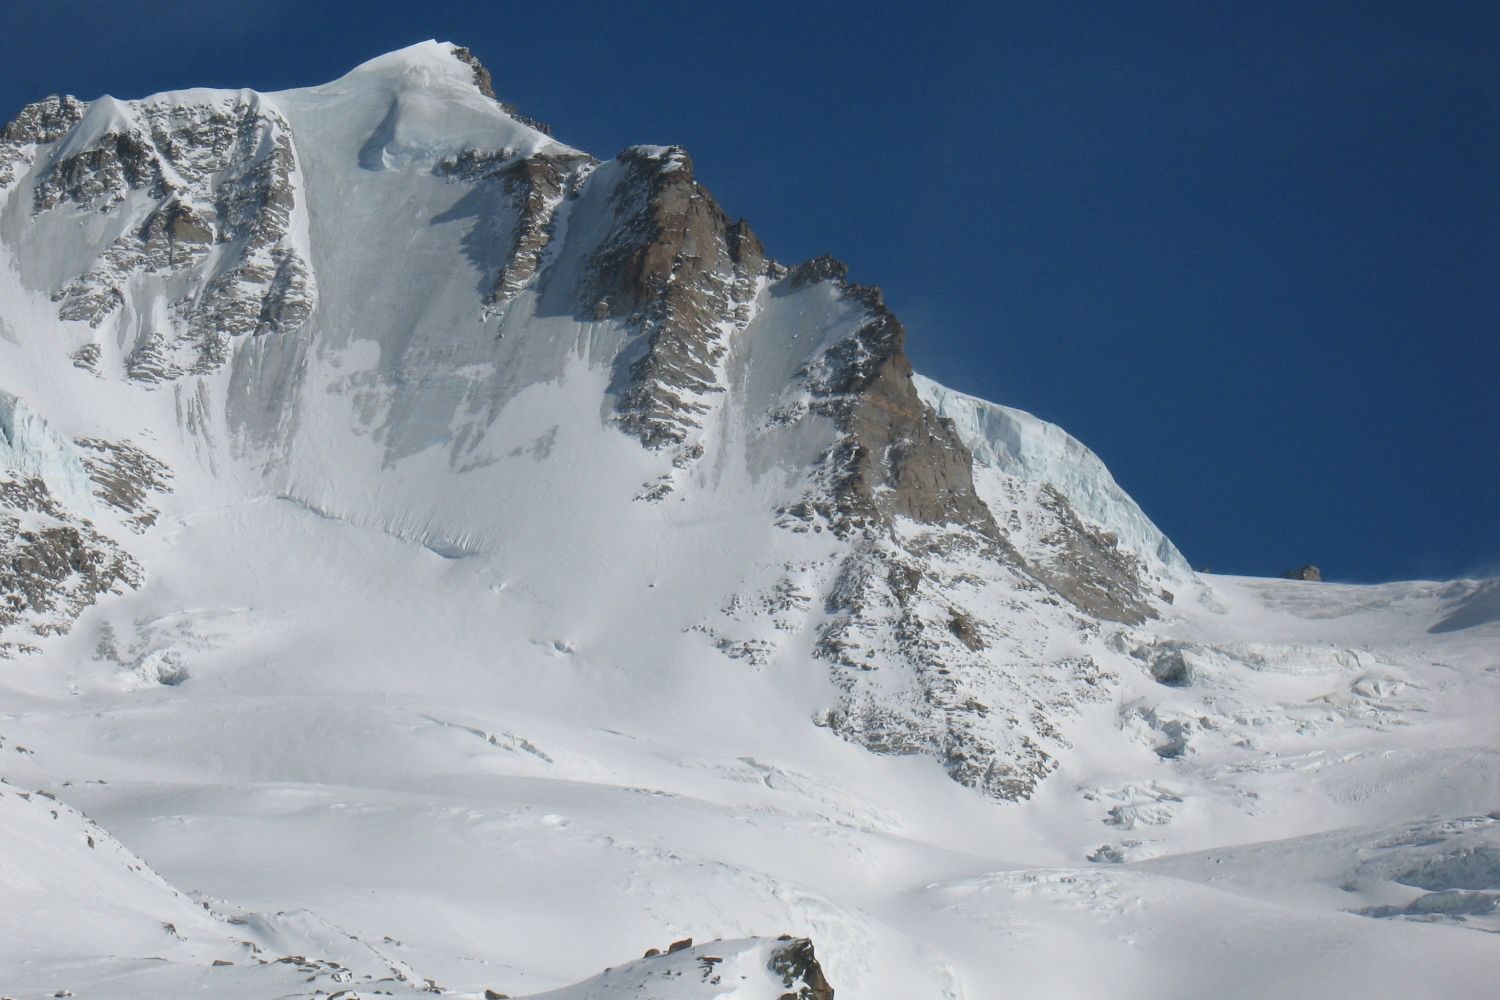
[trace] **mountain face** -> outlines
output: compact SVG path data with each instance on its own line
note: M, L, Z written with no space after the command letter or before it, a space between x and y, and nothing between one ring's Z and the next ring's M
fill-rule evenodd
M565 146L494 99L487 72L465 51L433 44L374 61L328 87L277 95L191 91L132 102L51 98L28 107L4 132L5 235L14 257L6 301L29 303L25 335L38 370L69 360L76 394L130 400L90 437L46 423L17 431L11 448L51 450L56 460L17 470L9 509L47 513L61 526L22 545L16 559L46 559L6 624L9 645L63 625L97 595L139 583L127 544L81 522L100 501L128 517L172 475L233 496L274 495L438 549L501 555L520 574L549 557L514 536L564 537L581 521L602 535L612 581L650 572L611 536L660 534L727 515L724 530L705 532L732 558L655 623L658 629L695 636L678 655L720 654L826 672L836 690L820 721L876 752L932 754L960 781L1002 798L1025 798L1054 766L1074 706L1104 696L1109 678L1082 641L1053 655L1016 634L994 607L1001 594L1017 624L1082 635L1097 620L1139 623L1160 613L1167 578L1191 584L1188 568L1129 501L1077 508L1114 484L1082 446L1061 462L1078 472L1027 496L1025 462L990 446L991 427L968 420L969 441L939 409L959 398L913 379L900 320L832 258L788 268L769 259L748 224L724 214L678 147L633 147L604 162ZM103 465L133 499L110 498L82 464ZM1027 681L994 676L996 657L1033 665ZM539 464L557 502L528 503ZM975 447L985 453L986 496L976 484ZM1043 438L1052 428L1036 420L1013 439ZM54 494L60 476L79 504Z
M1149 876L1006 869L989 852L1066 850L1072 864L1139 861L1246 841L1212 817L1266 812L1263 840L1320 834L1259 803L1299 753L1295 737L1403 725L1429 689L1400 665L1429 655L1386 617L1344 631L1307 625L1348 614L1293 583L1274 591L1199 577L1082 443L1031 415L957 393L912 372L901 321L834 258L783 265L699 183L681 147L636 146L602 161L497 99L491 74L466 50L432 41L370 61L330 85L286 92L187 90L131 101L51 97L29 106L0 135L0 650L10 661L11 720L52 754L14 774L11 830L40 823L30 789L61 782L157 852L152 862L200 886L201 918L173 918L172 969L141 992L209 984L262 996L279 975L424 989L432 966L468 982L499 972L532 993L587 974L538 912L554 892L595 936L586 952L638 953L642 916L598 907L601 897L636 899L655 925L733 939L626 966L555 994L589 999L654 988L714 997L732 966L743 996L833 996L811 950L756 935L813 932L863 995L986 996L988 942L947 944L952 922L1012 934L987 899L1085 899L1095 913L1168 908ZM1417 910L1462 924L1494 912L1488 781L1443 803L1455 851L1479 852L1480 883ZM198 910L111 838L132 879L117 895L129 934L147 934L157 913ZM305 886L371 882L327 837L363 849L374 867L425 872L375 912ZM434 844L477 853L526 926L493 924L495 904L432 857ZM1365 604L1452 615L1489 591L1412 587ZM71 873L36 897L80 901L99 833L38 865ZM905 903L879 900L865 884L882 865L925 874ZM32 978L68 968L57 929L25 959ZM1384 874L1361 868L1370 906L1408 915ZM527 942L502 968L475 965L496 946L473 928ZM1465 713L1494 702L1494 682L1464 675ZM1465 634L1442 653L1460 674L1484 656ZM98 930L79 953L147 955ZM775 862L730 831L745 823L768 828ZM1328 925L1354 956L1380 953L1381 942ZM234 875L287 865L281 894ZM1195 913L1220 912L1196 897L1172 924L1191 943ZM375 934L403 922L415 938L440 927L445 946ZM321 869L261 852L283 837ZM1151 838L1187 812L1181 845ZM1058 972L1032 969L1030 983L1079 986ZM70 698L100 721L71 724ZM1467 936L1432 953L1469 956ZM1347 675L1335 697L1314 678ZM1410 864L1453 864L1431 849Z

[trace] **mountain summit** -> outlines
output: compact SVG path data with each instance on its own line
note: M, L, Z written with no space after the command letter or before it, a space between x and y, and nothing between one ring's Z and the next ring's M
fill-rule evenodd
M52 984L79 955L168 955L168 971L133 972L144 996L206 984L260 996L285 972L319 983L506 984L532 993L581 978L670 931L723 941L633 963L556 995L594 1000L672 980L673 996L828 995L996 996L989 937L1025 934L994 900L1032 899L1053 942L1088 939L1052 903L1092 914L1171 913L1167 959L1196 949L1200 911L1257 921L1207 887L1181 907L1167 882L1200 878L1191 851L1328 832L1274 805L1332 742L1357 746L1337 781L1368 781L1387 732L1439 707L1459 721L1495 703L1495 681L1476 670L1487 622L1442 640L1456 679L1441 697L1411 670L1429 657L1422 628L1486 593L1482 585L1402 585L1382 590L1200 578L1083 444L1035 416L957 393L912 372L901 321L837 259L782 264L700 184L683 148L637 145L601 161L498 99L492 76L467 49L428 41L367 62L329 85L275 93L191 89L131 101L53 97L28 106L0 135L0 637L13 704L0 738L25 739L8 826L31 839L0 839L0 865L25 866L48 825L29 789L57 789L112 829L108 865L127 868L106 923L70 943L66 914L82 900L104 836L82 813L48 810L70 839L33 897L59 917L27 929L24 981ZM1329 940L1378 971L1391 920L1353 923L1337 907L1296 924L1310 950ZM1388 871L1326 863L1375 906L1408 906ZM1478 819L1444 849L1402 848L1412 867L1494 847ZM1491 919L1491 898L1421 903L1454 924ZM1453 821L1494 786L1474 774L1437 809ZM1449 762L1493 758L1451 727ZM1432 952L1468 959L1482 936L1461 931ZM1106 866L1163 857L1169 880ZM1028 983L1078 986L1032 956ZM1206 972L1187 962L1165 993L1188 993ZM1346 825L1395 822L1351 804ZM380 886L374 903L331 886ZM719 993L731 966L750 985ZM1443 981L1469 983L1461 960Z

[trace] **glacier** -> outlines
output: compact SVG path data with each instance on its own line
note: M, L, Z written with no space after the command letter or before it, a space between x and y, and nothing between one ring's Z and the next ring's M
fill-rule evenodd
M58 498L73 509L87 513L94 511L93 483L86 468L79 448L69 439L52 428L45 419L17 396L0 390L0 467L17 476L40 479Z

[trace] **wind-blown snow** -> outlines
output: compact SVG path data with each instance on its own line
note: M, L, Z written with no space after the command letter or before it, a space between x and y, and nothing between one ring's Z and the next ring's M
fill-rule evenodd
M369 60L336 81L323 86L271 95L281 107L336 108L359 115L344 126L366 134L357 163L364 169L379 170L431 166L445 156L473 148L510 150L516 156L529 156L539 152L578 152L512 117L476 88L473 67L453 57L453 44L429 40ZM362 114L370 104L383 105L383 114L377 127L371 130ZM331 142L338 142L343 129L326 136ZM341 116L329 115L323 122L331 124ZM299 135L319 134L295 128Z

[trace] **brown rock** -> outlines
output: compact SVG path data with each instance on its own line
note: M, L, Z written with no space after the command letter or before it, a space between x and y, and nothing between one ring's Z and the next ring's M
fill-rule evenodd
M834 992L816 958L811 940L804 938L791 939L774 953L769 966L772 972L781 977L783 987L789 991L782 994L779 1000L834 1000Z

